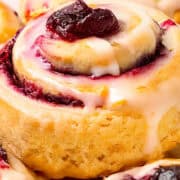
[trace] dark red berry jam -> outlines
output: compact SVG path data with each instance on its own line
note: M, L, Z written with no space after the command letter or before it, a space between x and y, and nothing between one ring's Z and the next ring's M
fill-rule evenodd
M30 98L38 100L56 105L67 105L75 107L84 107L84 105L83 101L76 98L72 96L66 96L61 94L55 95L48 93L44 93L43 88L42 88L35 84L26 80L27 79L21 80L19 79L14 70L13 64L12 61L12 50L14 46L16 40L16 36L4 46L0 51L0 72L6 75L8 79L10 85L14 87L15 90L21 93ZM142 56L133 67L124 72L123 71L121 75L127 75L129 76L138 74L147 70L152 65L150 64L155 64L155 61L160 58L162 58L167 55L167 51L165 47L161 44L160 40L158 44L157 44L155 52L151 54ZM49 63L50 65L49 71L53 73L62 73L70 76L75 75L81 76L85 76L90 79L96 80L96 78L93 78L93 75L79 74L78 72L74 73L71 69L66 69L62 71L61 69L56 69L47 59L42 57L45 63ZM98 79L111 77L111 79L113 78L120 77L118 76L115 77L107 74L107 75L98 78ZM38 52L37 57L41 56L40 52L39 54Z
M0 148L0 158L3 159L7 164L8 162L7 152L2 148L2 147L1 145Z
M48 19L46 25L48 31L52 36L56 35L66 40L71 41L82 38L93 36L103 37L118 32L120 29L119 23L117 19L114 14L110 10L106 9L93 9L87 6L83 0L77 0L76 2L64 8L53 13Z
M0 169L5 169L9 168L9 166L4 160L0 158Z
M165 30L166 30L171 27L174 26L176 26L176 23L170 19L167 20L161 23L161 28Z
M0 169L5 169L9 168L8 161L7 153L6 152L2 147L1 145L0 148Z
M4 73L8 78L10 85L11 85L19 92L30 98L43 101L46 102L56 105L67 105L75 107L83 107L84 105L82 101L70 96L66 96L59 94L60 95L55 95L44 93L42 88L32 83L25 80L24 81L20 81L16 75L14 71L13 65L12 62L12 51L15 41L16 41L15 38L14 38L5 45L0 51L0 71Z

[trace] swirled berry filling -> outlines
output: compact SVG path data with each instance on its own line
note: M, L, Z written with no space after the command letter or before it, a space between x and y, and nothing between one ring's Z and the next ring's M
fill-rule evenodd
M15 41L16 41L15 38L14 38L5 45L4 48L1 49L0 54L0 71L2 71L8 78L10 85L11 85L19 92L20 92L26 96L27 96L33 99L39 100L50 103L56 105L67 105L75 107L83 107L84 105L82 101L70 96L64 96L60 94L59 95L55 95L44 93L42 88L37 86L37 85L32 83L25 80L19 80L14 71L14 70L12 62L12 51Z
M2 147L1 145L0 148L0 169L5 169L9 168L8 161L7 153L6 152Z
M176 23L174 22L170 19L167 20L161 23L161 28L165 30L166 30L170 27L172 26L176 26Z
M93 9L87 6L83 0L77 0L76 2L64 8L53 13L48 19L46 25L48 33L49 31L52 37L53 35L57 36L69 41L73 41L74 40L91 36L95 36L102 37L118 32L120 29L119 23L117 19L114 14L110 10L97 8L98 9Z
M168 52L168 51L161 42L160 40L156 47L155 52L151 54L147 54L143 56L143 57L139 59L135 65L123 73L126 73L123 75L133 75L133 76L144 72L148 70L155 65L157 60L161 60L161 58L163 58L167 56Z
M178 166L172 166L164 167L162 166L156 169L155 173L152 175L147 175L141 178L137 178L139 179L133 177L129 175L125 176L123 180L179 180L180 178L180 166L176 165Z

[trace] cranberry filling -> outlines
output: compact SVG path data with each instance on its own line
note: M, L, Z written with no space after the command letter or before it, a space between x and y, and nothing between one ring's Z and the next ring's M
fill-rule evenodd
M7 155L6 151L1 147L3 146L0 146L0 167L1 169L5 169L9 168Z
M83 0L77 0L76 2L64 8L53 13L48 19L46 25L48 31L52 36L57 35L57 36L69 41L73 41L74 40L91 36L95 36L102 37L118 32L120 28L119 23L117 19L114 14L110 10L106 9L93 9L87 6Z
M84 105L82 101L70 96L64 96L60 94L57 96L51 94L43 93L43 89L34 84L26 81L27 80L21 81L19 80L14 71L12 63L12 50L15 42L15 38L14 38L5 45L3 49L1 49L0 54L0 70L7 75L8 79L10 84L14 86L17 91L22 93L27 96L33 99L40 100L57 105L69 105L75 107L83 107Z
M155 52L151 54L147 54L145 55L137 61L137 63L130 69L126 71L125 70L125 75L134 75L132 76L137 75L146 71L155 65L156 61L166 56L167 56L168 52L168 51L163 45L161 42L160 40L156 47Z
M175 25L177 24L170 19L167 20L161 23L161 28L165 30L166 30L171 27L173 26L177 26Z
M147 175L141 178L137 179L129 175L126 176L122 179L125 180L179 180L180 178L180 166L170 166L168 167L159 167L153 175Z
M57 95L55 95L44 93L42 88L24 79L23 81L18 79L18 78L15 73L14 70L12 62L12 51L16 38L14 38L6 44L0 51L0 71L7 75L10 84L19 92L31 98L42 101L57 105L69 105L75 107L84 107L84 103L82 101L71 96L65 96L61 94ZM136 64L125 71L124 71L122 75L135 75L145 71L151 68L152 65L154 65L156 60L167 55L168 51L167 50L161 43L161 41L159 41L159 42L154 53L148 55L144 55L143 57L138 60ZM74 71L71 69L58 69L51 64L47 59L43 57L39 51L37 51L37 57L41 56L44 61L44 63L49 63L50 70L49 68L49 70L55 73L64 73L64 74L68 73L68 75L84 75ZM114 77L107 74L106 76L95 78L91 75L87 77L90 78L94 80L103 78Z
M8 163L8 159L6 151L1 147L3 146L0 146L0 158L2 159L7 163Z

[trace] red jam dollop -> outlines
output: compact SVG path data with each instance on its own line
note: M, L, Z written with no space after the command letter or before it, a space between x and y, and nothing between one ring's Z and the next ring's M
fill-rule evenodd
M48 19L46 23L46 27L48 32L53 36L51 37L59 37L65 40L71 41L92 36L103 37L117 32L120 30L120 26L118 21L116 17L113 13L113 12L107 9L103 9L97 8L98 9L93 9L87 6L85 2L81 0L77 0L76 2L64 8L53 13Z

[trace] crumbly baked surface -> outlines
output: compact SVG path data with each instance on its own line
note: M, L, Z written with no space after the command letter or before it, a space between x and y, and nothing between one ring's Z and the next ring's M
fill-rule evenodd
M0 104L2 108L0 112L1 117L2 130L0 134L3 139L4 146L11 150L14 153L18 155L20 159L33 169L41 171L50 177L58 178L66 176L81 178L86 178L95 177L99 175L106 175L132 165L139 165L142 163L163 157L163 153L174 147L179 140L178 124L178 119L171 123L171 129L163 118L159 129L163 128L167 132L159 135L160 142L150 155L144 152L144 144L146 143L147 127L146 121L139 115L132 111L128 113L114 113L106 111L96 112L82 116L78 113L73 112L73 115L69 116L70 112L64 113L65 109L53 116L47 111L37 118L29 117L23 113L14 109L2 101ZM10 130L7 130L6 127L14 127ZM4 114L4 110L8 112L8 114ZM168 113L172 116L171 112Z

